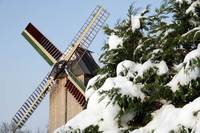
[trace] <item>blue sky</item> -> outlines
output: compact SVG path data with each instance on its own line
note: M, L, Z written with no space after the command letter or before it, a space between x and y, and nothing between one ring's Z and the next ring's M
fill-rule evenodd
M4 0L0 0L0 59L1 63L0 68L0 122L5 121L9 122L17 110L36 87L50 69L50 67L21 35L22 30L24 29L29 22L33 23L40 31L62 51L64 51L66 47L89 15L91 11L95 8L97 4L102 5L111 13L107 23L112 27L118 19L126 17L127 11L130 4L134 2L133 0L87 0L83 1L77 0L61 0L57 1L39 0L22 0L18 1ZM46 132L48 121L48 95L26 124L26 127L34 130L39 128ZM102 32L100 32L90 48L93 51L100 55L100 50L103 45L106 38ZM161 0L135 0L135 7L143 7L148 4L150 4L154 7L158 6L161 2Z

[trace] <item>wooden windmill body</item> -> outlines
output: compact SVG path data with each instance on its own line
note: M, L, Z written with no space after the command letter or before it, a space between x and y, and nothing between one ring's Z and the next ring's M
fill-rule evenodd
M83 109L86 103L84 93L88 80L96 74L96 70L98 67L91 55L91 52L87 49L105 22L109 15L107 11L101 6L97 6L75 37L72 41L71 44L64 53L61 53L45 36L30 23L28 25L22 33L22 34L38 52L53 68L47 75L44 79L32 94L28 98L13 117L12 122L13 126L17 129L21 128L36 109L48 92L50 92L49 121L49 130L48 132L52 133L55 129L63 125Z
M55 87L50 91L50 95L49 118L49 132L53 132L54 130L55 129L63 125L81 111L83 110L84 106L85 103L81 105L74 97L75 95L79 95L78 94L77 92L73 92L73 87L71 87L66 77L61 77L56 80L56 82ZM88 53L86 53L80 61L78 65L72 67L72 71L79 80L86 86L89 80L89 79L96 75L96 71L94 70L97 70L98 66L88 51ZM91 66L92 67L87 67L87 65Z

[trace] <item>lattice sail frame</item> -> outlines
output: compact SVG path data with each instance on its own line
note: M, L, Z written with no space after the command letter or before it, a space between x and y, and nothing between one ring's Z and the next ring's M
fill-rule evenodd
M92 42L95 37L99 31L102 27L109 15L109 14L103 7L99 6L97 6L80 30L72 41L70 46L63 54L59 59L52 59L53 61L49 63L51 64L55 64L56 60L60 61L64 60L68 62L69 62L73 55L74 55L79 58L85 53L77 55L76 51L78 48L82 48L86 50ZM49 74L47 74L47 75L41 83L20 108L17 112L12 119L11 123L16 129L21 128L30 117L44 98L52 87L54 83L54 81L53 77L49 76ZM85 101L84 97L85 97L83 88L81 86L73 76L71 72L67 70L66 71L68 75L68 79L67 86L69 87L69 91L82 106L84 106L86 101ZM29 41L34 41L36 42L33 42L37 44L37 48L42 49L43 55L44 53L49 51L45 51L45 46L45 42L50 43L46 38L43 39L42 44L44 44L43 48L40 46L40 42L37 40L35 38L25 31L24 34L27 38L28 37L30 36ZM49 56L53 57L52 55Z
M75 36L73 40L72 40L70 44L71 44L66 50L60 60L64 60L69 61L70 59L73 55L79 46L80 47L86 49L90 46L91 43L94 39L99 31L100 30L107 19L109 15L109 13L101 6L97 6L93 12L91 14L85 23L79 31Z
M12 119L12 124L14 124L16 128L21 128L28 119L36 109L41 102L47 94L52 85L53 85L54 81L55 80L49 79L49 75L47 75L35 90L28 98L20 108L17 112Z

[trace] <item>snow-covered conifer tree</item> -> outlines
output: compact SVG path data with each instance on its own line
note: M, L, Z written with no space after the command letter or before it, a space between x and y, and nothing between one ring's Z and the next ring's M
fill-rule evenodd
M64 126L55 131L58 132L79 132L92 133L96 132L111 133L186 133L190 132L195 133L200 133L200 43L200 0L165 0L161 6L152 13L149 13L149 6L143 11L136 12L131 5L128 11L128 17L124 20L120 21L114 28L105 27L105 34L109 37L103 48L104 52L100 58L100 60L104 65L99 72L99 74L89 81L86 92L86 98L88 102L87 108L70 121Z

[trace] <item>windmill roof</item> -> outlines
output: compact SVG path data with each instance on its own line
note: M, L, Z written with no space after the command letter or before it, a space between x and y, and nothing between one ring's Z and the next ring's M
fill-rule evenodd
M78 63L72 66L72 72L76 75L87 74L92 75L96 75L96 72L99 67L99 66L95 61L92 55L91 56L92 51L86 50L85 53L81 59Z

